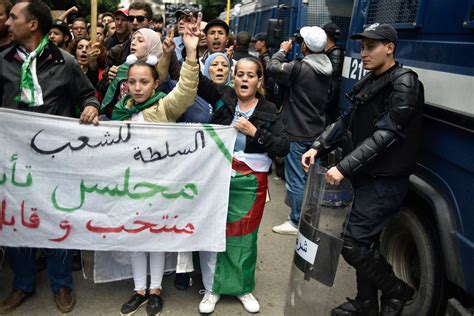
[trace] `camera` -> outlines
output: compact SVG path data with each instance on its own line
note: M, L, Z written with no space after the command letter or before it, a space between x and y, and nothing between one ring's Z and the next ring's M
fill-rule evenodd
M305 41L304 40L299 31L298 29L297 32L295 32L291 38L293 41L299 44L301 44Z

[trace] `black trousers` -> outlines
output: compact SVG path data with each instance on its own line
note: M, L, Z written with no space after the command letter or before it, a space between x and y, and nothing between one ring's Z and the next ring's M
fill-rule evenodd
M373 177L366 175L353 179L354 195L354 200L351 213L347 217L344 224L344 245L342 253L347 262L356 269L358 298L364 300L377 300L379 288L387 296L403 296L405 292L410 291L408 285L394 276L392 268L378 250L378 243L380 234L384 228L398 212L408 190L408 177Z
M384 228L398 212L404 199L405 199L408 189L408 176L396 177L374 177L366 175L361 175L352 180L354 191L354 200L352 210L345 220L344 225L345 237L349 237L358 242L369 245L377 243L381 232Z

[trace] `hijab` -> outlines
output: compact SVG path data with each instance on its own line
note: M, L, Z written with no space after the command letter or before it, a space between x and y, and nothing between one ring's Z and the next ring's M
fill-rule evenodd
M218 52L212 54L208 56L205 62L203 73L206 78L211 79L209 69L212 63L216 57L220 56L224 57L225 60L228 66L229 71L227 79L224 84L228 86L231 80L231 72L232 70L230 62L226 54Z

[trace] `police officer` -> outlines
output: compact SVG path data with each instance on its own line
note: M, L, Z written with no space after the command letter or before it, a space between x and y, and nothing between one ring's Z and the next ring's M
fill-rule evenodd
M341 46L337 45L337 40L341 37L341 32L338 26L334 23L331 22L324 25L322 28L325 32L327 36L327 40L324 52L330 59L333 69L331 76L331 80L330 91L326 105L326 126L334 122L339 116L339 97L340 85L342 74L342 68L344 60L344 50Z
M378 290L382 291L380 315L400 315L407 301L412 299L415 291L411 286L395 276L391 266L379 252L378 242L381 231L399 210L408 190L408 178L415 168L417 151L420 142L421 128L421 108L424 103L423 86L413 71L402 68L395 62L394 55L398 38L397 33L391 25L375 23L369 26L361 33L355 34L350 38L361 40L361 57L365 69L371 71L355 85L349 95L353 104L352 108L333 124L329 125L302 157L303 167L307 170L317 154L321 155L336 146L344 132L349 131L355 148L338 163L327 171L325 178L328 183L338 185L343 178L349 178L353 184L355 195L351 212L346 219L342 254L346 261L356 269L357 295L355 299L351 299L332 310L332 315L379 315Z

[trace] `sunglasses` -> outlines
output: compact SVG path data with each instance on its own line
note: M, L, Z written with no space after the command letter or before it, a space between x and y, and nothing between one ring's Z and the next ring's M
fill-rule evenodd
M144 16L133 16L129 15L127 18L128 22L134 22L135 18L139 23L144 22L144 20L147 18Z

